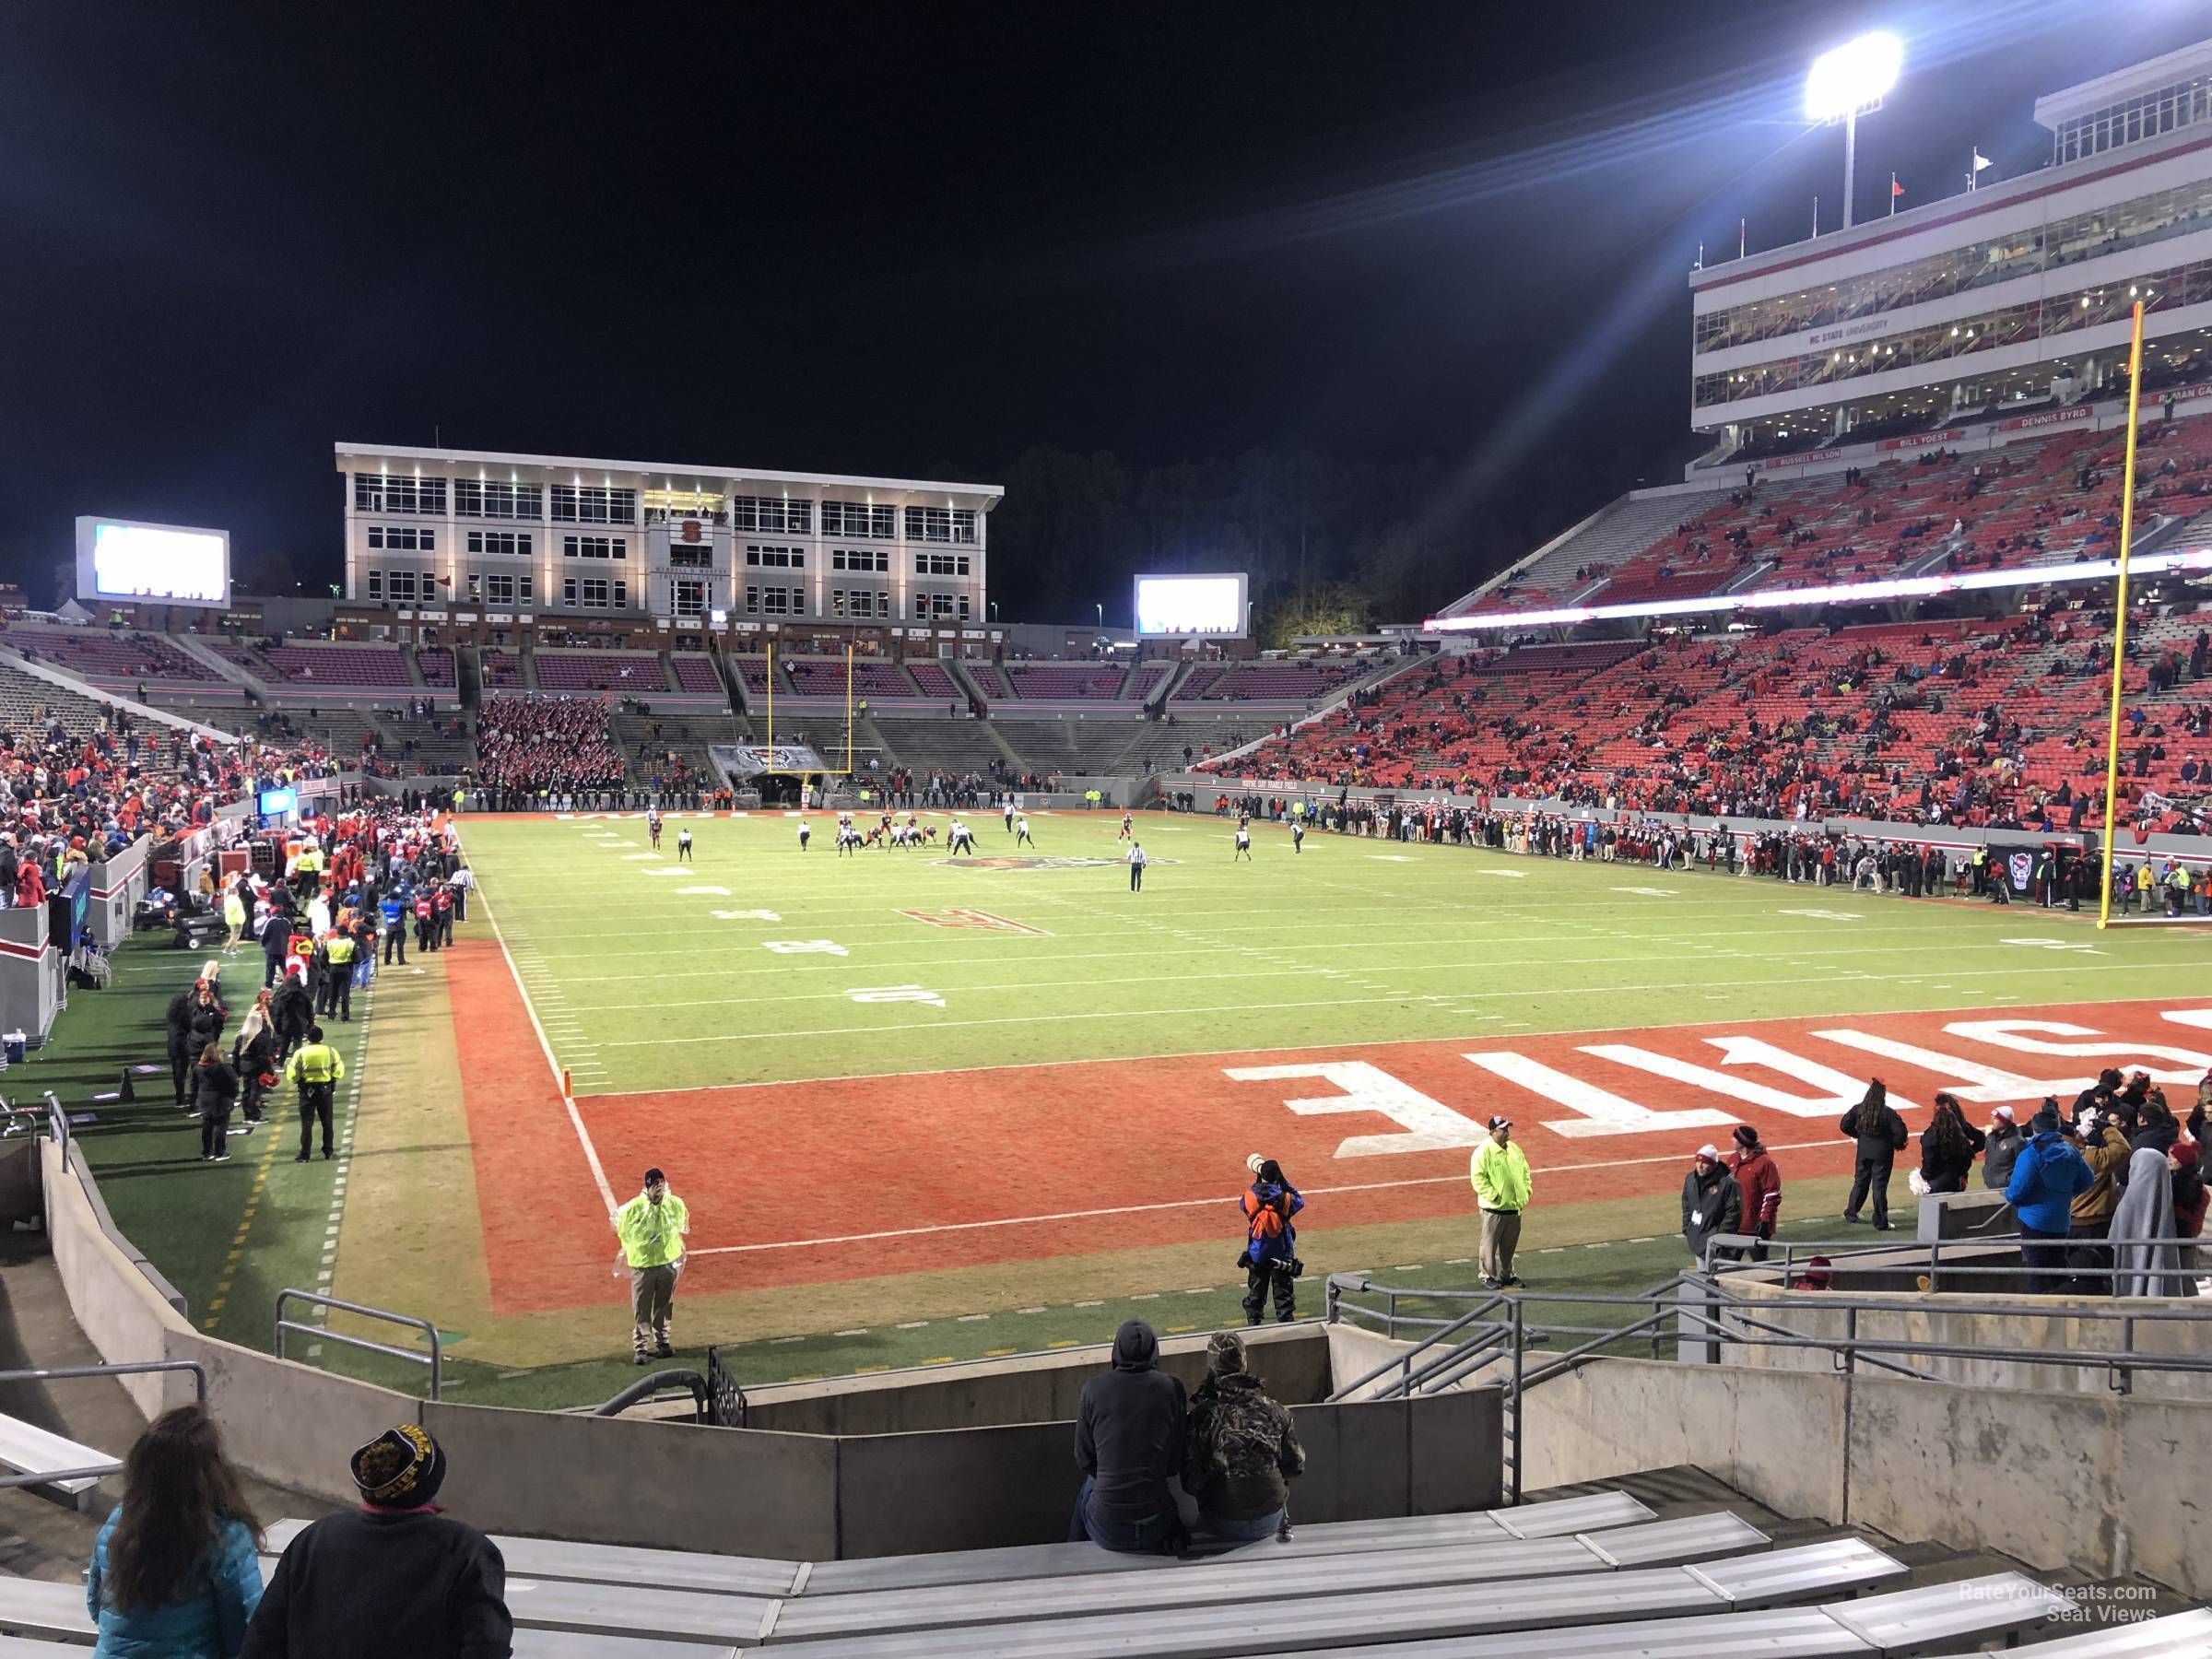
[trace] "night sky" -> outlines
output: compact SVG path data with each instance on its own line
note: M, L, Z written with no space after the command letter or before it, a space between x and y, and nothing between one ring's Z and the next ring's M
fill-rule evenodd
M2008 178L2048 161L2033 97L2204 36L2206 8L2174 0L2126 4L1273 5L492 6L135 6L80 0L0 11L0 312L8 325L0 445L0 570L46 598L80 512L227 526L242 559L281 554L305 580L328 580L339 564L335 439L993 481L1033 445L1112 452L1133 469L1267 448L1386 465L1431 461L1441 507L1521 527L1567 520L1688 457L1688 265L1733 254L1739 215L1757 250L1839 223L1841 136L1798 120L1802 69L1816 52L1872 26L1906 37L1907 78L1861 132L1859 212L1883 212L1892 167L1915 204L1959 190L1973 144ZM1453 571L1525 551L1500 535L1454 554Z

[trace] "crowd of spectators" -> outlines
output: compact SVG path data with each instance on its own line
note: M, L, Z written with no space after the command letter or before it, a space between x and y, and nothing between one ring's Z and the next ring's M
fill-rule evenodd
M607 703L595 697L494 697L483 700L477 724L477 782L489 789L495 802L551 792L609 791L621 788L625 770L611 732Z

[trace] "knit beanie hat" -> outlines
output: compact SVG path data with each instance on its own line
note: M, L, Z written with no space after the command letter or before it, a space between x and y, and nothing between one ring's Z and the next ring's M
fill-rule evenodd
M1207 1344L1207 1369L1210 1375L1219 1376L1241 1373L1246 1370L1246 1354L1244 1343L1238 1334L1229 1329L1214 1332Z
M350 1459L350 1472L365 1503L377 1508L402 1510L420 1508L433 1502L446 1473L446 1460L442 1450L421 1426L407 1423L388 1430L357 1451Z
M1754 1147L1759 1145L1759 1135L1756 1128L1748 1124L1740 1124L1734 1130L1732 1137L1736 1146L1747 1149Z

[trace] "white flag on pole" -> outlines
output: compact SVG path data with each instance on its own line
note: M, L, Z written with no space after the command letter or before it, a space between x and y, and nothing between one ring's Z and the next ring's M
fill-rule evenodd
M1981 154L1977 146L1972 152L1972 171L1977 174L1994 165L1992 161Z

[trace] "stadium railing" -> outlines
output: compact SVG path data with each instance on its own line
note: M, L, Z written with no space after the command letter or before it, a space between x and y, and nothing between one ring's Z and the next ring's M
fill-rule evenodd
M428 1398L434 1402L441 1396L441 1345L440 1334L431 1321L348 1301L294 1288L284 1288L276 1293L274 1305L275 1320L273 1351L278 1360L288 1359L286 1335L293 1333L428 1367ZM428 1340L428 1353L332 1331L324 1324L312 1324L286 1318L287 1305L294 1300L325 1312L336 1311L359 1317L382 1321L422 1332Z
M0 1488L53 1486L75 1495L98 1479L120 1474L124 1465L115 1460L58 1467L24 1468L24 1453L6 1444L12 1430L29 1427L0 1417L0 1465L18 1471L0 1477ZM206 1370L195 1361L159 1360L84 1366L0 1370L0 1384L49 1382L105 1377L113 1378L163 1372L185 1372L193 1379L197 1400L204 1405L207 1392ZM90 1450L39 1430L28 1450L74 1453Z

